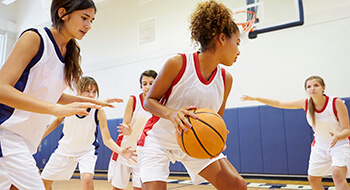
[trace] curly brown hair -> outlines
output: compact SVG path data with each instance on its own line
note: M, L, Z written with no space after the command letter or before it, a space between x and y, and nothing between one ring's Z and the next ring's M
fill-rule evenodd
M214 0L211 0L199 3L198 3L196 8L193 12L190 17L190 23L191 39L197 47L200 43L200 50L203 52L207 50L210 43L215 37L222 33L229 38L231 38L231 35L239 31L239 30L232 17L232 11L223 4L218 2Z

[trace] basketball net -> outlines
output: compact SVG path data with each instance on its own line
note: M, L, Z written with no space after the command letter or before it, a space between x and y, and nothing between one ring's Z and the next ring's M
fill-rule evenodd
M248 40L248 36L249 32L253 31L253 25L257 18L255 13L252 11L244 10L246 11L239 11L232 14L234 21L237 25L240 31L241 37L241 41L244 40Z

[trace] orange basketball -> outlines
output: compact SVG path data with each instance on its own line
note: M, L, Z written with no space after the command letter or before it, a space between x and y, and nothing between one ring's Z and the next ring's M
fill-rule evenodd
M226 143L227 133L227 129L224 121L220 115L213 111L209 109L205 108L199 108L192 111L195 113L198 119L188 117L188 121L191 123L192 127L185 133L181 128L181 135L177 135L177 141L181 149L187 154L192 157L202 159L211 158L215 156L221 152L223 148Z

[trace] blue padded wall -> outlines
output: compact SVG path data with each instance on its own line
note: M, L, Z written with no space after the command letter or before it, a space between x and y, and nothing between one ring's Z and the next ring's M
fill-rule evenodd
M253 109L249 107L244 108L238 108L238 123L239 139L240 151L241 168L240 172L247 173L263 173L264 169L263 167L262 150L260 122L259 110L256 108ZM231 129L231 123L226 123L229 130Z
M302 175L307 175L308 162L310 150L310 145L313 139L313 132L306 120L304 110L293 110L279 109L264 105L258 106L226 109L223 118L229 131L227 142L227 148L224 152L228 159L240 173L267 174ZM61 125L44 139L39 149L38 153L34 155L39 168L43 168L49 157L57 145L58 140L62 131L62 125ZM99 154L96 166L96 170L107 170L110 158L111 152L103 143L100 131L99 132L98 139L100 143ZM116 127L122 122L122 119L112 119L108 121L108 125L111 136L115 141L118 134ZM186 170L182 164L178 162L174 164L170 164L170 171L175 172L185 172ZM342 98L345 102L346 106L350 111L350 98Z

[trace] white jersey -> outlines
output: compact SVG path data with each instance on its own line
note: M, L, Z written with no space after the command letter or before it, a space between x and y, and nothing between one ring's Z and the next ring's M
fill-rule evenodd
M132 129L133 130L131 135L127 136L128 135L119 134L118 139L117 137L116 143L122 148L131 147L131 150L136 150L137 141L148 119L152 117L152 115L149 111L148 113L143 106L143 97L142 99L143 94L142 93L140 94L135 96L131 96L134 98L133 113L133 114L130 125ZM125 165L132 166L136 166L137 164L120 156L119 157L117 153L113 152L112 155L112 159Z
M47 28L40 28L38 29L31 29L38 33L40 37L40 47L38 52L25 69L14 87L25 94L48 102L56 104L67 86L65 81L64 66L64 58L61 54L59 49L49 29ZM9 130L23 137L25 140L30 152L34 154L35 153L46 128L50 120L51 116L46 114L41 114L15 109L6 105L0 104L0 128L3 129ZM21 150L3 150L3 154L7 155L17 153Z
M225 70L219 66L215 69L210 78L207 82L202 75L200 70L198 58L198 52L182 55L183 59L183 65L179 73L175 79L172 85L159 102L172 109L178 110L183 107L192 105L198 108L204 107L212 110L218 112L224 100L225 80ZM149 143L156 147L170 149L179 149L176 139L176 130L172 122L169 120L155 116L153 116L147 123L143 131L138 142L138 146L145 146Z
M326 96L326 101L324 106L321 111L315 110L315 125L313 125L311 116L308 109L308 98L306 101L306 112L307 120L309 124L313 128L314 132L314 140L313 145L329 149L332 139L332 137L329 132L332 132L333 134L337 134L341 132L342 130L339 122L337 117L337 113L335 105L336 98L332 97ZM336 145L337 146L345 144L349 144L349 138L338 141Z
M97 139L98 130L97 127L99 123L97 118L98 110L89 108L88 111L90 115L84 116L76 115L65 118L62 137L59 141L58 147L55 151L55 153L65 156L80 156L93 149L97 150L99 146ZM97 152L94 153L97 154Z

